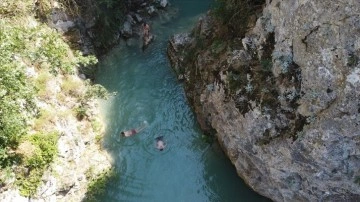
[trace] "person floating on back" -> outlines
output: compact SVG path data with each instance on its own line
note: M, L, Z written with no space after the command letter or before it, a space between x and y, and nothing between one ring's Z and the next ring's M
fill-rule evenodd
M159 151L163 151L165 149L166 145L166 144L163 139L163 136L160 136L155 138L156 142L156 147Z
M129 137L134 135L140 132L146 128L147 124L147 123L145 120L144 122L140 127L125 131L122 131L121 134L122 136Z

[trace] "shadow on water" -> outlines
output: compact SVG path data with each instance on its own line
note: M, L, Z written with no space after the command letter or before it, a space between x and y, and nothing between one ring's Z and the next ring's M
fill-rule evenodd
M101 62L96 81L104 86L111 92L116 92L117 96L112 96L109 100L101 102L102 117L106 125L106 134L104 138L104 148L112 155L114 163L112 174L98 181L99 190L93 189L94 199L89 201L152 201L161 202L194 201L198 202L207 201L268 201L247 187L237 175L235 169L223 153L217 144L209 144L201 138L202 133L191 110L188 105L182 86L178 82L174 73L170 67L166 54L167 41L172 34L188 31L198 18L198 13L204 12L209 8L210 0L197 0L189 1L174 0L173 4L179 8L179 16L170 23L164 23L160 20L152 23L153 33L157 36L155 42L151 44L146 51L142 52L138 42L133 42L131 46L118 46L107 55ZM121 131L132 129L146 123L146 128L137 135L125 138L119 135ZM164 151L158 151L155 147L155 139L159 136L164 136L167 146Z

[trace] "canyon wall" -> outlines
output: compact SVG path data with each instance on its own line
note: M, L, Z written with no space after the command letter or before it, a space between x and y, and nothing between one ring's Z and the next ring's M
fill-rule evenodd
M236 34L237 30L220 20L216 13L212 11L202 18L192 32L175 35L170 41L167 53L179 79L183 81L187 97L197 115L197 119L204 131L210 135L215 135L229 158L235 166L240 177L252 188L259 193L276 201L354 201L360 199L360 60L360 2L355 0L312 0L291 0L287 1L275 0L267 0L257 12L253 12L241 26L245 26L245 34Z

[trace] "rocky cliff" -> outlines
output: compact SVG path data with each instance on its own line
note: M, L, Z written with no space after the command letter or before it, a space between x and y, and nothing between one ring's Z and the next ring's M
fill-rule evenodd
M92 85L89 80L85 80L85 76L78 73L78 67L96 63L97 59L93 56L85 57L77 51L71 49L60 34L35 18L36 5L57 2L13 0L6 0L0 2L0 50L1 54L0 69L1 74L0 79L1 102L0 111L1 116L0 131L1 142L0 173L0 201L12 202L31 201L81 201L87 191L88 184L99 175L111 167L111 158L101 147L101 141L104 130L95 98L107 96L106 91L101 85ZM55 4L51 16L52 20L57 19L57 29L64 31L71 29L74 25L70 20L64 21L67 17ZM12 139L11 143L3 140Z
M201 126L207 133L216 135L220 144L235 166L240 177L252 188L259 193L276 201L353 201L360 200L360 69L360 2L356 0L311 0L291 0L287 1L275 0L266 0L261 9L247 17L247 23L243 23L244 34L236 34L236 29L221 21L214 12L201 19L192 33L178 34L171 39L168 52L173 67L185 84L186 94L196 113Z
M166 11L169 4L167 0L110 0L106 1L88 0L53 0L6 0L0 2L0 50L1 54L0 67L0 101L0 143L0 201L18 202L25 201L93 201L95 195L104 193L104 184L115 173L110 169L112 160L106 151L102 150L101 142L104 130L96 98L105 98L108 94L102 86L92 83L87 78L93 78L97 60L92 54L101 55L119 42L120 38L138 37L142 35L141 23L155 16L161 17L169 16Z

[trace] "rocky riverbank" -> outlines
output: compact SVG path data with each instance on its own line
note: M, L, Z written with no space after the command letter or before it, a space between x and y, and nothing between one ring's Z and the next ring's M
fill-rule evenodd
M191 33L175 35L171 40L167 51L172 64L180 79L184 81L187 96L195 111L200 125L207 133L216 135L220 144L237 169L239 175L252 188L259 193L276 201L357 201L360 197L360 148L359 104L360 72L360 15L360 3L354 0L348 1L285 1L271 0L260 6L255 4L253 8L257 10L244 17L248 23L242 23L242 28L230 23L238 13L230 13L230 18L224 24L214 12L202 18Z
M35 38L24 34L28 48L26 54L35 55L48 54L41 62L37 61L33 62L24 54L16 53L21 56L16 58L23 67L29 83L38 87L35 101L38 111L38 116L29 122L30 131L26 136L53 134L57 139L54 161L50 165L46 165L44 174L42 169L36 170L38 165L24 165L20 163L1 171L0 201L79 201L83 200L90 182L109 170L111 166L111 157L101 147L101 142L104 131L104 124L99 117L97 102L94 98L104 93L102 87L91 85L87 78L93 78L94 66L79 65L77 60L86 58L76 55L75 50L81 50L82 55L101 55L119 42L120 38L127 39L141 36L142 32L140 28L141 23L155 16L167 16L165 10L170 5L166 0L156 1L118 1L109 8L90 0L86 1L74 1L72 5L67 5L62 1L49 3L45 1L34 3L27 0L24 4L23 15L18 18L25 21L24 25L15 21L10 23L19 24L20 30L38 30ZM39 147L30 141L22 140L16 151L11 151L21 156L31 158L46 148ZM62 71L63 66L72 64L66 68L72 69L70 73L64 71L54 72L54 64L59 65ZM111 24L111 30L98 28L109 28L109 25L103 25L104 21L103 16L110 22L116 21L117 25ZM51 39L50 45L55 44L57 48L49 50L45 41ZM41 53L33 52L42 46L48 48ZM62 36L56 34L49 27L56 29ZM21 196L19 192L25 193L28 197ZM67 41L71 49L65 44L63 40ZM48 27L38 21L44 21ZM108 15L104 15L105 11L109 11ZM36 189L38 181L41 185ZM87 60L86 64L92 63ZM71 65L77 65L81 68L76 67ZM78 2L85 4L81 6Z
M85 55L92 54L101 55L105 53L115 45L119 43L121 39L127 40L134 37L138 38L142 36L142 23L146 22L150 23L152 18L157 17L164 19L170 19L172 13L176 12L176 9L172 8L167 0L140 0L132 1L128 0L120 1L109 8L102 8L103 4L98 4L89 0L87 2L88 9L81 10L75 16L67 10L60 7L56 3L53 9L48 20L48 25L69 36L70 42L80 49ZM81 7L85 5L77 5ZM97 6L100 8L93 8Z

